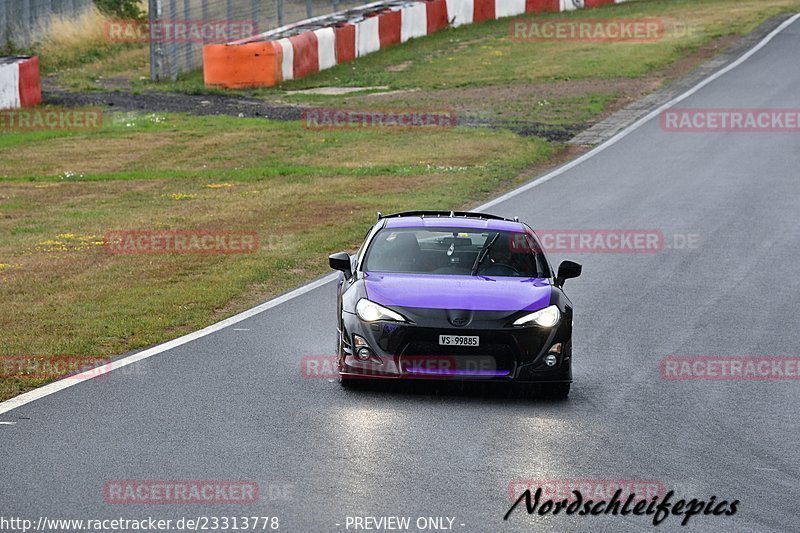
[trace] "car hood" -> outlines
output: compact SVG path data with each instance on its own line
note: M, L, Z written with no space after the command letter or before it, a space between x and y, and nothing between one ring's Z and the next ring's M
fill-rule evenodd
M538 310L550 304L551 285L548 279L538 278L498 277L450 275L390 273L373 273L365 273L364 280L367 297L371 300L382 305L419 308L500 311Z

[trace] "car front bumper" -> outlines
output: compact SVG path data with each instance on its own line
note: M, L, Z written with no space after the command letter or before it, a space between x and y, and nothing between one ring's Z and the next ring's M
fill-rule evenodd
M507 327L505 318L477 313L466 327L454 327L443 317L431 316L429 310L426 319L408 323L381 321L369 323L350 313L343 313L338 369L341 375L348 378L387 379L436 379L482 381L511 381L535 383L571 382L571 316L564 317L555 328L529 327ZM479 346L443 346L439 344L439 335L479 336ZM358 353L363 347L369 351L366 359L359 358ZM556 362L551 366L546 363L547 355L554 355ZM405 310L405 317L413 312Z

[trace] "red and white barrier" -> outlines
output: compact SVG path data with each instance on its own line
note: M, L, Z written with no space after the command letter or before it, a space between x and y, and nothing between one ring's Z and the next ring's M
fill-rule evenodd
M302 22L275 32L301 31L292 36L271 41L269 33L233 43L206 45L204 49L204 73L207 85L220 85L229 87L268 86L305 76L406 41L433 33L448 26L459 26L476 22L545 11L570 11L582 8L592 8L621 3L625 0L420 0L386 6L377 3L368 5L363 19L340 23L333 26L302 32ZM231 68L231 58L238 62L239 68ZM317 25L323 21L321 17L310 21ZM265 50L264 44L273 46Z
M333 28L323 28L313 31L317 38L318 48L318 52L319 70L323 70L334 66L337 64L336 57L336 36Z
M395 44L400 44L401 40L401 33L402 21L401 23L402 11L398 8L393 8L383 12L378 16L379 20L379 24L380 44L381 48L386 48Z
M12 109L35 106L41 102L41 91L39 65L38 57L0 57L0 109Z
M371 16L355 24L356 50L356 57L360 57L380 50L379 16Z
M4 64L0 63L0 108L20 108L19 87L19 69L17 63Z
M315 32L305 32L288 38L293 50L293 54L294 78L300 78L319 71L319 45Z
M446 0L429 0L426 4L427 26L428 34L431 34L442 29L447 27L449 23L448 18L447 5Z
M570 11L575 10L582 6L583 2L582 1L578 2L574 0L560 0L560 11Z
M518 15L525 13L526 7L526 0L495 0L495 14L496 18L500 18Z
M356 55L355 25L349 23L336 27L335 32L336 43L335 43L337 63L342 63L354 60Z
M474 6L473 0L446 0L448 19L450 25L454 27L460 26L466 24L470 24L473 22Z
M420 2L416 2L405 6L401 9L401 42L405 42L410 39L424 36L428 34L427 10L426 3Z
M282 50L282 58L281 67L282 79L286 81L294 79L294 50L291 43L288 38L284 38L277 41Z

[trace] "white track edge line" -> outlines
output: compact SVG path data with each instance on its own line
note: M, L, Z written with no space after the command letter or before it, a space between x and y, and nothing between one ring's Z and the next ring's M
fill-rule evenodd
M617 143L625 137L669 108L691 96L706 86L740 65L764 47L776 36L800 17L800 12L789 18L771 32L758 43L735 61L701 81L690 89L660 106L624 129L603 143L576 159L531 182L527 183L484 204L475 208L479 211L487 209L505 201L521 193L544 183L573 168Z
M690 89L664 104L621 131L611 138L580 157L535 180L506 193L474 209L479 211L487 209L548 181L562 174L612 146L637 129L657 116L666 109L686 99L717 79L742 64L765 46L776 36L800 17L800 12L786 20L758 43L735 61L706 78ZM336 279L336 274L329 274L323 277L236 315L202 329L131 355L111 362L103 367L103 373L118 369L169 350L228 327L318 288ZM53 382L0 403L0 415L59 391L103 374L92 370L88 371Z
M331 273L280 296L202 329L103 365L95 370L90 370L53 382L0 403L0 415L11 410L82 382L164 352L195 340L247 319L327 284L336 279L336 274Z

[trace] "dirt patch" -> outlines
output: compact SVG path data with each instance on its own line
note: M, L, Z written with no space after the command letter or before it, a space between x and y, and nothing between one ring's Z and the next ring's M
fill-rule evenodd
M131 79L123 76L105 77L99 76L95 82L97 86L105 90L120 90L127 91L132 90L132 86Z
M693 70L701 63L715 56L722 51L737 43L742 38L732 35L718 38L697 50L697 51L687 56L677 60L663 70L649 77L663 81L670 81L681 77L687 74Z
M301 119L302 107L288 104L272 104L259 99L235 96L217 95L193 95L152 91L136 94L122 91L114 92L74 92L52 89L43 91L43 99L46 104L69 107L102 106L112 111L159 112L168 112L187 113L197 115L225 115L254 118L263 118L286 121Z
M355 108L382 105L406 106L410 97L416 107L446 108L454 110L459 116L458 125L507 128L520 135L541 137L554 142L565 142L592 125L670 82L687 74L700 64L741 39L735 36L725 36L714 40L685 57L674 62L667 67L640 78L582 79L515 85L455 88L429 91L393 91L375 94L344 96L338 105ZM74 93L60 90L49 83L44 95L45 103L71 107L84 106L104 106L113 110L151 112L181 112L199 115L225 115L286 121L301 119L304 106L270 102L255 98L220 95L191 95L151 91L135 94L125 91ZM559 117L558 123L529 117L511 121L501 116L511 107L528 111L548 99L578 99L592 95L605 96L602 113L589 113L591 118ZM391 67L397 71L407 69L413 62L407 61ZM468 43L460 43L462 48Z
M401 72L405 70L412 65L413 62L409 60L410 61L405 61L398 64L386 68L386 71L391 72Z
M532 106L549 99L565 99L597 94L615 95L613 99L602 114L594 117L592 122L599 121L670 82L689 73L700 64L737 42L740 38L736 36L725 36L714 40L687 56L675 61L667 67L640 78L582 79L512 85L457 88L414 93L414 102L421 107L450 107L458 111L467 113L478 110L498 108L509 102L527 102ZM510 129L524 135L539 135L555 141L564 140L558 129L543 123L529 123L524 127ZM380 102L387 105L396 100L397 94L383 93L368 95L370 103ZM576 133L592 123L576 123L562 128L565 134ZM344 99L345 105L355 106L364 101L368 96L354 96Z
M415 98L422 102L434 104L442 104L456 102L461 103L456 107L463 107L464 103L481 102L488 103L522 98L529 99L533 102L543 99L576 96L580 96L590 93L613 93L640 94L648 83L644 80L620 78L607 80L575 80L508 86L495 86L446 89L415 94ZM370 100L390 99L394 95L372 94ZM353 97L348 99L355 103L359 97Z
M292 95L302 94L321 95L343 95L356 92L375 90L387 90L389 86L373 86L369 87L320 87L309 89L291 91L287 91L287 94Z

